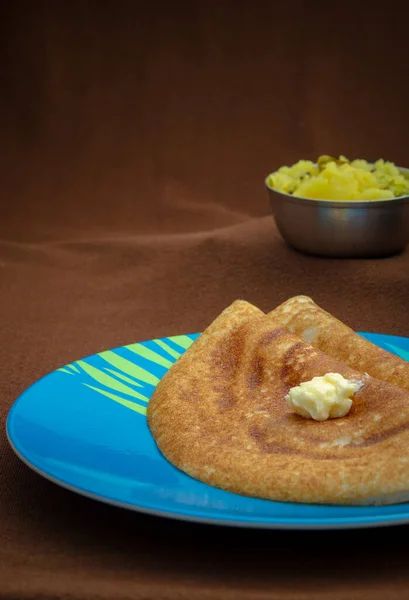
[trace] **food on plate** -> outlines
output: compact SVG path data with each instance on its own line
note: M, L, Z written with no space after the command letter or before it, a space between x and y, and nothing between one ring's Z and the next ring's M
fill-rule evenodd
M311 418L319 421L323 421L332 418L337 418L344 417L350 410L353 404L352 397L355 393L359 391L363 385L364 377L361 381L349 380L338 373L328 373L324 375L314 377L309 381L304 381L291 389L285 398L290 408L296 413L305 418Z
M373 163L360 159L350 161L342 155L338 158L323 155L319 157L316 163L308 160L301 160L291 166L283 166L268 176L267 181L269 186L277 191L303 198L330 200L369 200L390 199L409 194L409 177L392 162L380 159Z
M387 504L409 499L409 398L408 391L354 369L312 345L277 323L276 315L265 315L255 307L243 301L236 301L221 314L177 361L158 384L148 405L148 424L159 449L171 463L189 475L206 483L235 493L280 501L339 504ZM344 398L352 400L347 412L320 421L298 413L287 399L301 383L310 382L310 391L315 389L314 378L323 378L316 389L322 391L326 384L340 407ZM335 387L340 384L341 397ZM308 408L304 398L300 405Z
M401 358L373 344L358 334L349 327L321 308L309 297L300 295L289 299L268 314L269 319L273 320L277 326L283 326L313 346L331 356L344 362L354 369L390 383L404 388L409 391L409 363Z

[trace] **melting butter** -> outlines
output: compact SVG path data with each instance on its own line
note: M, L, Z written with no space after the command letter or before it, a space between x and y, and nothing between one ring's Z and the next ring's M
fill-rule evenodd
M363 387L363 381L348 380L338 373L328 373L323 376L315 377L311 380L302 383L298 386L291 388L285 398L290 408L295 412L304 418L322 421L332 418L338 418L343 417L348 413L351 408L353 401L351 397Z

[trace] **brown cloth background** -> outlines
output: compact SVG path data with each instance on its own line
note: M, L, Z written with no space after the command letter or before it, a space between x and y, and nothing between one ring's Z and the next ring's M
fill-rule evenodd
M157 519L95 503L52 485L22 465L9 448L3 428L8 410L15 398L36 379L59 366L95 352L139 340L201 330L230 302L241 296L267 311L293 294L306 293L356 329L408 335L409 253L383 260L336 260L312 258L291 251L281 241L269 212L263 178L281 164L324 153L371 158L384 157L409 166L409 99L407 9L389 3L253 2L145 2L61 1L5 2L0 5L0 132L1 136L0 211L0 598L71 599L294 599L407 598L409 591L407 528L320 533L235 530Z

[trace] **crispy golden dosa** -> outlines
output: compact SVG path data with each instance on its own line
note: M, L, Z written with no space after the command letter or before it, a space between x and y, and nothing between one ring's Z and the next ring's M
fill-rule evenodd
M314 503L361 504L389 503L406 500L409 496L409 399L406 390L368 376L362 390L355 394L352 408L346 417L320 422L305 419L291 412L284 398L291 387L329 372L336 372L350 379L361 380L362 374L311 346L284 328L272 327L271 320L246 303L238 302L225 310L175 364L158 384L148 406L148 423L159 448L169 461L188 474L211 485L241 494L276 500Z
M320 350L333 357L343 361L353 368L382 380L402 387L409 391L409 363L404 360L369 342L346 325L321 308L310 298L306 296L296 296L285 302L268 314L272 323L283 326L299 336L304 340Z

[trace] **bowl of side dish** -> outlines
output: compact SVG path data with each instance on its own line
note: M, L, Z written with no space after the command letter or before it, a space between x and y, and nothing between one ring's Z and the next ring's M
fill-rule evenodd
M409 170L382 159L372 162L361 159L350 161L343 156L338 157L320 156L317 161L301 160L291 166L284 166L269 174L265 180L272 212L279 232L288 245L304 253L322 256L366 258L389 256L403 251L409 240Z

